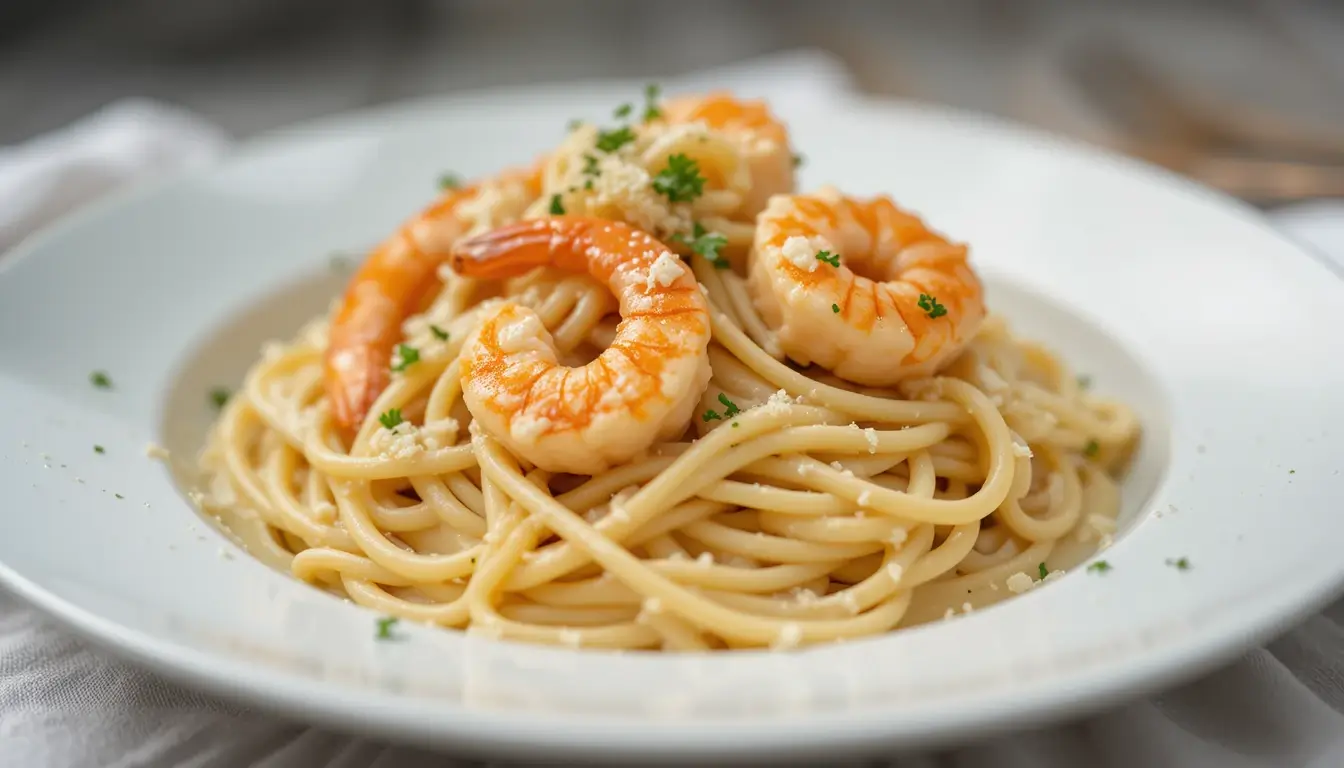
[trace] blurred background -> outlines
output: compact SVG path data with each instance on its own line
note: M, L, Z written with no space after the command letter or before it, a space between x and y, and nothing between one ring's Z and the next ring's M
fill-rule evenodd
M513 84L605 77L657 78L795 48L823 48L844 62L863 91L991 112L1112 146L1168 165L1254 202L1266 204L1344 195L1344 3L1337 0L1113 0L946 0L942 2L773 1L469 0L116 0L3 0L0 4L0 145L12 144L67 123L121 97L142 95L190 108L238 138L298 120L398 99Z

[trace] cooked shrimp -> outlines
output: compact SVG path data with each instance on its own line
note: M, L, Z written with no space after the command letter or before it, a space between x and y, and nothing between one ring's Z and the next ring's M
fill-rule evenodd
M751 176L751 189L743 201L741 213L751 217L757 215L773 195L792 192L794 188L794 159L787 129L769 110L765 102L740 100L725 91L701 95L676 97L662 104L663 118L670 123L685 123L704 122L709 128L739 137Z
M662 243L624 223L581 217L566 216L520 222L458 243L453 249L450 265L460 275L487 279L514 276L544 264L589 275L609 287L618 299L622 320L609 347L591 362L578 368L559 365L555 344L535 311L509 302L486 314L461 349L463 398L475 421L517 455L546 471L591 474L630 460L657 441L681 436L711 375L707 349L711 334L706 301L690 269Z
M967 249L929 230L917 217L901 210L885 195L863 202L825 188L814 195L776 196L759 218L749 270L749 289L762 318L776 333L780 348L796 362L818 365L845 379L866 386L887 386L905 378L931 374L957 354L974 335L985 315L981 283L967 262Z
M330 326L324 373L326 391L336 423L347 430L357 427L389 382L393 346L403 337L402 323L436 293L440 285L436 270L447 257L452 244L477 225L493 226L496 216L516 217L540 192L540 177L537 171L512 171L495 180L446 191L435 202L406 223L374 251L352 277Z

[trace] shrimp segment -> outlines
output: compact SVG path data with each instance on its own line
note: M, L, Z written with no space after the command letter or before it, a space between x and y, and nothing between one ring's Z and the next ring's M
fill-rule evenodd
M555 343L535 312L515 303L505 303L486 315L462 348L463 399L476 422L511 450L545 471L590 475L632 459L656 441L675 438L685 431L711 373L707 351L710 335L707 302L690 270L667 247L649 235L624 223L581 217L557 217L521 222L457 243L450 259L455 273L472 278L505 278L545 265L588 274L609 287L618 299L622 319L610 346L589 364L576 368L559 365Z
M812 195L776 196L758 219L749 275L749 288L758 311L776 334L782 350L797 362L822 366L840 377L866 386L887 386L905 378L929 375L954 357L974 335L985 315L982 286L968 263L966 246L954 244L928 229L919 218L898 208L884 195L864 202L841 195L831 188Z
M441 287L436 271L448 255L451 245L470 230L478 217L467 210L492 185L523 185L524 193L533 197L540 193L538 172L514 171L493 182L482 183L448 191L397 230L395 234L378 246L352 277L331 322L324 364L325 388L335 422L346 431L357 427L389 382L392 350L403 337L402 323L424 305Z
M737 99L727 92L714 92L708 94L673 98L662 104L662 115L666 121L673 124L702 122L710 128L738 137L751 177L751 190L743 200L742 213L753 217L762 210L773 195L793 192L795 182L795 165L787 128L773 116L764 102Z

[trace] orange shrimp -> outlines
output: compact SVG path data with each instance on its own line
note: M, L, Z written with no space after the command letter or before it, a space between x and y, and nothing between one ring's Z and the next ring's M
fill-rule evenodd
M494 210L473 214L463 210L466 204L479 201L485 189L522 188L522 197L529 203L540 194L540 173L535 171L508 171L498 179L447 191L375 249L353 276L331 322L324 364L325 388L335 422L346 431L357 427L390 380L390 364L394 346L403 338L402 323L423 306L441 287L437 272L454 242L471 230L480 215L494 216L500 212ZM504 212L510 217L521 214L521 204L516 211Z
M967 249L929 230L919 218L898 208L887 196L860 201L825 188L814 195L776 196L759 218L747 281L754 303L768 326L776 332L781 349L796 362L824 367L840 377L866 386L888 386L902 379L932 374L956 355L976 333L986 313L981 283L967 261Z
M476 422L515 453L543 470L590 475L634 458L658 440L672 439L684 433L711 374L707 350L711 335L707 302L689 268L661 242L625 223L586 217L565 216L520 222L456 244L449 263L459 275L486 279L512 277L542 265L588 274L613 290L622 318L611 345L589 364L575 368L560 365L552 338L535 312L516 303L505 303L484 316L461 350L463 399Z
M714 92L704 95L683 96L670 99L661 105L663 118L670 123L686 123L703 122L710 128L739 137L751 176L751 190L744 200L742 208L745 215L754 216L762 210L771 196L792 192L795 184L795 162L786 126L773 115L763 101L740 100L726 92Z

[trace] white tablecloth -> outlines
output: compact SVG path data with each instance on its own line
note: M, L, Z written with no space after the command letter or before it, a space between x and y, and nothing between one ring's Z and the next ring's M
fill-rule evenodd
M183 688L106 655L0 591L0 766L71 768L157 766L367 767L474 766L478 764L276 720ZM946 752L862 763L906 768L953 765L959 768L1040 768L1176 766L1344 768L1344 601L1340 601L1269 645L1249 653L1233 665L1183 688L1072 724L999 737ZM16 147L0 148L0 251L61 212L148 175L209 160L227 144L223 133L188 114L153 102L122 102L59 132ZM847 75L824 55L783 55L689 79L684 85L723 84L747 92L827 99L848 86ZM1325 261L1333 258L1344 276L1344 205L1319 203L1276 212L1275 221Z

